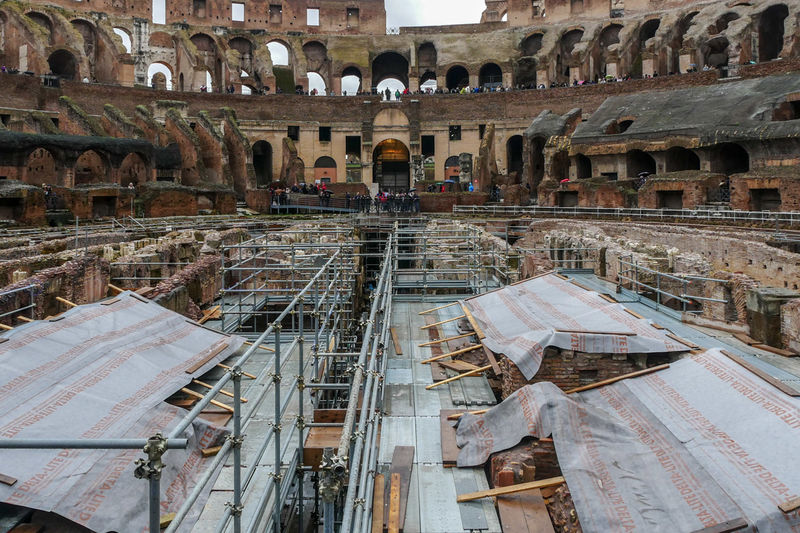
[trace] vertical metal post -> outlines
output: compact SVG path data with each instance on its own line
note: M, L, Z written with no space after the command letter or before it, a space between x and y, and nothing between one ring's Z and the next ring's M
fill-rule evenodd
M167 448L167 439L160 433L149 438L147 443L142 450L147 455L147 459L138 459L135 463L136 467L134 471L134 476L138 479L147 479L149 487L149 529L150 533L160 533L160 482L161 472L164 466L161 459Z
M225 261L226 247L223 245L221 253L221 287L221 331L226 332L225 328L226 312L225 314L226 300L225 296L226 294L226 280Z
M149 477L149 529L150 533L155 533L160 532L160 476L154 476Z
M660 274L657 274L656 277L657 286L656 301L656 310L659 310L659 308L661 300L661 289L660 284L661 278Z
M242 506L241 491L241 446L242 442L241 427L241 386L242 370L237 366L231 370L234 387L234 399L233 432L232 438L233 444L233 460L234 464L233 479L233 490L234 494L233 507L232 511L234 524L234 533L241 533L241 520Z
M298 304L299 308L298 313L298 326L299 330L298 343L298 372L297 385L299 393L297 423L299 432L298 443L298 466L297 470L298 480L298 531L304 531L304 472L303 468L304 446L304 430L305 426L304 413L305 368L304 355L304 298L300 297Z
M274 436L274 468L273 477L275 486L274 497L273 522L273 532L281 532L281 504L280 500L281 488L281 443L280 439L281 431L281 392L280 388L281 374L281 347L280 340L281 324L277 323L274 325L275 337L275 361L273 381L273 385L275 389L274 420L273 428Z

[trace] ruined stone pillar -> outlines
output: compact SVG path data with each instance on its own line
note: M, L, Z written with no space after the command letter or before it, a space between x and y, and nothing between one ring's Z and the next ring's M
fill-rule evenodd
M337 95L342 95L343 93L342 84L342 80L341 76L336 76L332 78L332 85L329 89L335 91L333 92Z
M549 87L550 83L549 73L548 69L542 69L537 71L536 76L537 81L537 85L544 85L545 87Z
M688 71L692 64L695 64L694 57L694 50L682 50L679 57L679 68L681 73L685 73ZM703 67L701 64L698 69Z
M469 77L469 86L473 88L478 86L479 82L479 76L476 74L470 74Z

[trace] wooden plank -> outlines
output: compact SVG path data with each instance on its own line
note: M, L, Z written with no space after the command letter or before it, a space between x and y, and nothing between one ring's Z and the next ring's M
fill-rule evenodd
M258 346L258 349L264 350L269 352L274 353L274 349L262 344ZM250 346L254 346L254 343L249 341L245 341L243 344Z
M161 516L160 519L160 528L165 528L169 526L175 518L176 517L176 513L172 512L174 513L169 513Z
M479 367L465 361L457 360L453 361L441 361L437 363L441 365L446 368L453 370L457 372L464 372L474 370Z
M595 291L591 288L587 286L580 283L573 279L570 279L570 282L574 285L586 291L590 292L594 292Z
M755 366L744 359L725 350L721 350L722 353L735 362L786 394L793 397L800 397L800 392L788 386L781 381Z
M201 449L201 453L203 457L210 457L214 456L218 454L222 447L223 446L215 446L209 448Z
M18 316L17 319L27 323L34 322L34 320L27 317L22 316Z
M457 301L451 303L430 309L417 313L420 315L425 315L441 309L449 308L460 303Z
M800 508L800 497L786 501L778 506L781 511L785 513L789 513L799 508Z
M659 330L665 330L666 328L656 323L651 323L651 326L656 329Z
M488 348L484 344L484 352L496 376L502 376L503 373L501 369L493 352Z
M441 321L426 325L421 327L420 329L425 330L432 328L439 325L459 320L466 318L466 315L462 315L455 317Z
M554 533L554 529L540 489L527 492L498 497L497 502L503 533Z
M512 494L529 490L544 488L565 483L565 479L561 476L542 480L519 484L459 495L456 502L462 502L471 501L483 498Z
M481 409L483 410L469 411L465 412L461 411L461 412L449 415L448 419L451 420L457 420L462 416L465 414L469 414L478 415L485 414L490 409Z
M696 530L691 533L728 533L740 530L746 528L750 524L743 518L742 517L731 520L712 526Z
M372 522L372 533L383 533L384 513L384 502L385 478L383 474L379 474L375 476L374 484L373 499Z
M473 329L477 335L479 340L483 340L486 336L480 327L472 314L468 308L466 304L462 303L461 307L465 314L465 315Z
M415 448L412 446L395 446L392 461L389 472L391 480L395 474L399 476L399 483L397 484L399 491L399 508L398 529L402 531L405 524L405 518L412 471ZM384 508L384 514L387 518L386 526L388 526L389 509L390 499L386 500ZM396 485L392 480L391 485Z
M602 335L625 336L637 336L637 334L633 332L610 332L596 331L582 330L560 329L555 329L554 331L562 333L570 333L587 334Z
M211 319L216 319L220 317L221 311L220 306L218 305L207 310L203 311L203 316L198 322L199 324L203 324Z
M459 335L432 341L427 342L419 344L418 347L424 347L447 342L464 338L474 336L474 333L467 333L465 334Z
M665 335L679 343L684 345L692 349L701 349L701 347L690 341L681 338L674 334L670 332Z
M209 403L220 408L232 413L235 410L231 407L225 404L212 399ZM181 392L200 399L204 398L205 396L190 389L186 388L182 388Z
M401 477L399 473L391 473L389 504L389 509L387 525L388 533L400 533L400 515L401 499L400 495Z
M458 414L462 411L451 409L442 409L440 412L440 436L443 465L446 467L452 467L456 466L458 457L460 450L456 443L456 428L451 425L448 417L454 414Z
M607 294L599 294L600 297L610 303L615 303L613 304L619 303L618 301L611 296Z
M472 351L483 348L481 344L479 344L470 346L454 351L446 353L426 359L420 362L423 364L426 364L446 358L451 357Z
M642 315L630 309L626 308L624 308L624 311L638 319L644 319L646 318Z
M441 362L432 362L430 365L432 378L433 382L438 382L447 379L447 375L443 366L441 366Z
M106 286L111 289L117 293L121 293L124 292L124 289L122 289L110 283Z
M779 355L786 357L796 357L798 354L790 351L774 347L769 345L763 344L754 344L753 347Z
M338 448L343 429L342 427L311 427L305 440L303 452L303 464L311 467L312 471L319 471L322 459L323 452L325 448Z
M2 474L0 474L0 483L1 483L8 486L13 486L17 483L18 479Z
M101 302L101 305L105 306L109 306L119 302L122 300L119 298L113 298L115 299L108 300Z
M67 305L70 307L77 307L78 305L72 302L61 297L57 296L55 299L58 301Z
M185 370L185 373L189 374L193 374L218 355L227 348L228 344L223 343L204 358Z
M492 368L491 365L486 365L486 366L475 369L458 375L436 383L431 384L426 386L426 390L429 390L444 384L450 383L464 378L469 376L473 376L479 374Z
M209 390L213 389L213 386L209 384L199 380L193 378L192 383L200 386ZM234 394L224 390L220 390L218 393L231 398L234 398ZM241 396L240 401L243 403L247 403L247 399Z
M665 364L618 376L592 384L587 385L568 390L565 394L571 394L593 389L614 383L623 380L637 377L649 374L669 368L670 364Z
M756 344L760 344L760 342L747 335L743 333L734 333L733 336L738 340L749 346Z
M569 280L569 278L568 277L556 272L554 272L554 275L559 278L563 280Z
M394 344L395 350L396 355L403 355L401 344L397 333L396 328L392 327L390 329L391 336Z
M0 324L0 329L8 330L12 330L14 328L12 327L4 324Z

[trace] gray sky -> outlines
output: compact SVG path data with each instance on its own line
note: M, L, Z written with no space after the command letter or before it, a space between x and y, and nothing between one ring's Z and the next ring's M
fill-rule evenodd
M394 28L402 26L439 25L471 23L478 23L482 12L485 8L485 0L385 0L387 15L387 27Z

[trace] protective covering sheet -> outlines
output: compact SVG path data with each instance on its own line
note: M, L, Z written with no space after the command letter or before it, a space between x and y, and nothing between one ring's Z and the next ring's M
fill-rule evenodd
M800 470L796 465L796 447L800 439L800 400L785 395L715 350L689 357L660 372L567 397L550 382L526 386L483 416L465 415L458 427L459 466L471 466L483 463L491 453L516 445L526 435L553 437L561 469L572 494L584 532L630 531L655 532L693 531L742 517L760 532L800 531L800 513L783 514L778 505L800 495Z
M147 438L159 430L166 434L187 412L165 404L163 400L239 348L244 339L216 333L154 303L141 300L131 293L123 293L113 301L77 307L52 320L32 322L4 334L0 346L0 439L28 438L51 439ZM147 482L133 478L134 460L143 457L141 450L122 451L62 450L0 450L0 472L19 480L13 487L0 485L0 501L55 512L95 530L135 531L147 525ZM198 420L185 434L192 448L184 451L170 450L163 458L168 467L162 474L162 512L176 510L206 466L198 449L218 443L227 432Z
M551 274L506 287L464 302L486 336L482 343L495 353L502 353L511 359L529 381L538 372L546 346L588 353L663 353L689 351L688 347L668 337L645 319L639 319L626 312L622 305L606 301L595 292L585 290L569 282Z

